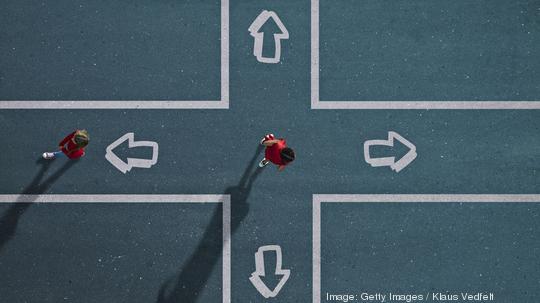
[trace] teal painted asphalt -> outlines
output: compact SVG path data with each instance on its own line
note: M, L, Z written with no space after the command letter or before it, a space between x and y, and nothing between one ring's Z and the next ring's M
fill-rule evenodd
M311 302L312 286L312 194L539 194L540 111L534 110L310 110L310 1L241 1L230 3L230 110L0 110L0 141L4 143L0 160L0 194L231 194L232 204L232 302L267 302L248 281L255 268L254 254L261 245L276 244L282 246L284 268L292 269L290 278L274 302ZM0 5L0 100L218 100L220 90L219 5L217 1L162 1L105 3L9 1ZM538 36L540 28L536 1L471 3L467 1L394 3L321 0L320 26L321 100L539 100ZM4 203L0 214L0 297L13 302L128 302L221 302L221 282L219 241L218 206L46 204L16 207ZM538 270L534 271L538 236L537 205L400 205L388 204L323 207L323 291L350 292L383 290L423 291L429 288L499 292L498 302L525 302L538 295ZM281 63L273 65L256 62L248 27L263 9L276 11L291 35L283 43ZM418 157L400 173L369 166L363 159L363 142L383 138L393 129L416 145ZM159 162L149 170L136 168L124 175L105 160L105 147L127 132L135 132L135 139L159 142ZM83 159L68 167L64 158L46 164L35 162L41 153L54 148L60 139L75 128L88 128L92 140ZM281 174L271 165L258 172L255 167L262 154L256 145L267 131L286 138L297 154L297 160ZM121 157L147 157L148 149L119 149ZM403 149L377 149L377 155L402 155ZM399 264L412 273L388 275ZM437 241L433 248L413 245L428 240ZM478 254L479 240L492 250ZM402 265L408 256L421 262ZM407 227L406 238L395 231ZM40 176L42 187L31 182ZM110 262L100 268L99 259ZM500 274L510 268L510 277ZM387 249L393 242L399 249ZM207 282L207 289L195 294Z

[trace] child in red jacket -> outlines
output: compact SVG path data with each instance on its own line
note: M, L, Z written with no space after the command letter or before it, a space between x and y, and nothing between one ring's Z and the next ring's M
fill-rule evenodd
M53 159L61 155L65 155L71 159L77 159L84 156L85 152L84 148L89 144L89 138L87 130L77 130L72 133L66 136L59 144L59 151L53 152L46 152L42 155L44 159Z
M282 138L276 140L274 134L268 134L261 140L261 144L266 146L265 154L265 158L259 162L259 167L265 167L270 161L278 166L279 171L281 171L290 163L295 160L295 155L294 150L286 146L286 141Z

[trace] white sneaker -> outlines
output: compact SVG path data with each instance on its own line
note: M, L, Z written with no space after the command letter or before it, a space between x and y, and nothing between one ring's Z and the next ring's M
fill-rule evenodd
M262 159L258 165L261 169L262 168L266 166L270 161L266 159L263 159L263 161Z
M55 157L54 153L48 152L46 152L42 154L42 157L45 159L51 159L55 158Z

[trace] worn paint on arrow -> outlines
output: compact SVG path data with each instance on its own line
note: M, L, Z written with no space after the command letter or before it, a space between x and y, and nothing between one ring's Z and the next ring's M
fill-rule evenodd
M267 245L259 248L255 254L255 258L256 270L251 274L250 280L259 293L266 298L275 297L279 294L280 291L287 281L290 275L290 269L282 269L282 253L280 245ZM278 284L274 290L270 290L266 284L261 280L261 276L266 276L265 269L264 257L264 253L270 251L276 251L276 266L274 274L283 276Z
M158 157L158 145L156 142L148 141L134 141L134 133L127 133L115 141L106 148L106 153L105 158L114 166L124 174L131 170L133 167L144 168L149 168L157 163ZM113 151L116 147L123 143L123 142L128 140L128 148L139 147L152 147L152 159L127 158L127 163L121 160Z
M272 11L263 10L260 15L256 18L248 29L250 33L254 38L254 46L253 53L259 62L266 63L276 63L280 62L281 52L281 39L289 39L289 33L276 13ZM279 28L282 33L277 33L273 34L275 43L274 57L263 57L263 48L264 32L259 32L260 28L271 18L272 18Z
M388 131L388 140L369 140L364 143L364 155L365 161L373 167L388 166L394 171L399 172L413 161L417 156L416 150L416 146L409 141L404 138L396 132L392 131ZM396 139L403 144L409 148L407 154L397 161L395 161L395 157L391 157L371 158L370 153L370 147L376 145L394 147L394 139Z

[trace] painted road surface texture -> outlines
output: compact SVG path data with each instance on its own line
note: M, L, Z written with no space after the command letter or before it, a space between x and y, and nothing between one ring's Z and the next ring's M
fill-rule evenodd
M0 241L1 262L0 270L3 281L0 288L4 302L153 302L173 302L173 298L191 295L184 287L190 291L197 280L192 276L195 267L201 274L207 267L210 272L204 288L199 289L201 301L219 302L222 296L221 283L221 258L216 258L216 265L203 262L193 254L220 255L222 243L221 215L213 217L213 213L221 214L221 207L212 203L140 203L136 204L108 203L68 203L34 204L26 203L2 204L2 212L11 216L4 216ZM8 223L16 223L16 237L9 229Z
M404 100L467 101L479 100L488 101L533 101L539 99L540 85L537 80L540 75L540 62L533 58L540 47L540 14L537 1L509 1L498 0L486 2L465 1L438 1L421 0L409 2L377 1L363 1L361 5L352 0L335 1L320 0L321 84L321 100L364 101Z
M47 1L37 2L29 0L19 1L8 0L2 3L1 56L1 100L218 100L220 75L220 1L136 1L132 3L99 1Z
M457 295L460 299L453 301L463 302L462 293L476 294L480 292L493 295L494 302L531 302L535 300L540 268L534 261L540 249L538 232L540 215L538 203L531 204L525 203L363 203L323 203L321 231L321 288L322 302L334 295L352 295L359 301L369 297L365 294L385 296L387 302L408 300L433 302L450 300Z
M540 126L538 64L534 54L539 52L539 4L534 1L472 3L468 1L357 2L320 0L319 82L312 77L312 4L318 1L231 1L228 5L228 72L224 80L222 47L223 1L145 1L107 3L7 1L0 4L0 143L0 192L3 202L0 212L0 301L28 302L316 302L314 269L320 265L319 292L349 293L396 291L410 294L439 291L494 292L496 302L528 302L539 296L537 265ZM314 264L314 194L453 194L528 195L529 204L507 199L505 203L379 203L321 204L321 263ZM381 110L312 109L314 93L320 93L320 103L336 101L507 101L523 109ZM364 141L387 139L389 131L397 132L416 147L417 157L398 173L387 167L372 167L364 159ZM289 269L291 275L275 297L265 298L249 279L256 270L255 252L266 245L280 245L282 269ZM260 62L254 54L255 39L248 29L264 10L275 12L290 35L280 41L281 52L278 64ZM157 161L149 168L134 167L123 173L105 158L108 146L129 132L136 141L150 141L159 144ZM78 127L89 130L91 141L80 161L37 161L43 152L55 150L60 139ZM256 169L264 154L258 141L271 131L296 150L296 160L280 174L274 166ZM222 204L160 203L162 195L230 195L230 242L223 235ZM10 102L31 101L104 101L120 104L117 109L62 109L8 109ZM221 109L121 108L128 101L219 101L224 92L230 92L229 104ZM36 196L59 195L149 195L147 203L60 201L25 203ZM152 159L152 147L130 147L127 140L113 150L119 159ZM268 37L284 30L271 20L258 30L264 32L262 57L274 57L277 41ZM264 254L265 284L273 289L283 277L273 274L278 262L277 252ZM392 146L372 146L372 157L403 157L410 149L398 142ZM223 251L230 244L230 275L223 274ZM190 272L189 279L181 279L180 272Z

